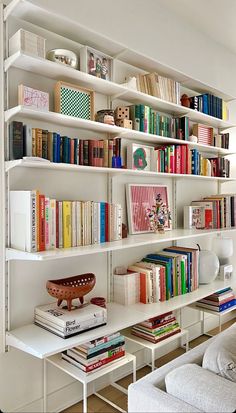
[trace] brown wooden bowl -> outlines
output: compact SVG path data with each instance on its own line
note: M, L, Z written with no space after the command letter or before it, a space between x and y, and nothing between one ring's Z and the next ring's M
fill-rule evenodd
M67 300L67 308L71 312L72 300L78 298L83 305L84 300L83 296L89 293L93 288L95 284L96 280L95 274L91 273L87 273L85 274L77 275L72 277L54 280L48 280L46 286L48 293L53 297L57 298L57 304L59 307L63 300Z

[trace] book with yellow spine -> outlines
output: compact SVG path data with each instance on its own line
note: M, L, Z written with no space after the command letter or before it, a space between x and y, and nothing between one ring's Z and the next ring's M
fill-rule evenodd
M63 201L63 245L64 248L70 248L72 244L72 228L71 217L72 219L71 212L71 201Z

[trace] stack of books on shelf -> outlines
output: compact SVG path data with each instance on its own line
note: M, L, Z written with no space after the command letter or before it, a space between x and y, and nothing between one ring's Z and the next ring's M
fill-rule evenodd
M222 312L232 307L236 307L236 298L234 293L231 287L228 287L206 297L198 301L197 300L196 306L200 308L207 309L216 312Z
M136 76L137 85L137 89L141 92L151 95L164 100L179 104L180 100L180 83L175 81L172 79L163 76L157 75L159 74L155 72L151 72L153 73L148 73L144 75L141 74Z
M9 160L21 159L25 156L30 157L37 157L45 159L55 163L64 163L100 167L114 167L112 160L113 157L121 157L121 138L102 139L89 139L71 138L67 136L62 136L56 132L52 132L39 128L32 128L31 126L19 121L13 121L10 123L9 138Z
M133 326L131 330L131 334L132 334L155 344L159 342L168 338L182 331L172 311L164 314L151 318Z
M236 227L236 194L230 193L228 194L221 194L211 195L200 200L196 200L192 201L191 206L184 206L184 228L210 229L231 228Z
M120 204L110 204L106 202L80 201L59 201L49 198L35 190L31 191L10 191L10 214L11 236L11 247L28 252L34 252L48 250L58 248L67 248L101 243L119 240L122 238L122 209Z
M206 94L195 96L193 96L189 98L190 102L190 107L194 110L199 111L206 114L220 119L227 120L228 120L228 115L227 104L220 98L208 93L204 93Z
M65 308L57 306L57 303L53 303L48 305L38 306L35 309L34 316L34 320L35 324L59 336L64 339L68 338L86 331L96 328L100 326L106 325L107 321L107 310L99 306L92 304L85 305L84 307L78 308L73 308L70 312Z
M157 172L176 173L181 174L189 174L205 176L222 177L230 177L230 160L223 158L206 158L196 149L190 149L188 145L163 145L162 147L155 150L155 164Z
M85 373L89 373L111 363L116 361L125 355L125 338L118 332L108 336L102 337L98 339L91 341L77 347L67 350L62 353L62 359L72 364L77 367Z
M124 305L131 305L140 302L140 274L137 272L127 272L127 274L114 274L113 278L114 294L114 302Z
M194 248L189 248L178 246L172 246L156 253L148 255L140 261L128 267L128 271L140 273L139 283L140 302L145 304L168 300L173 297L187 293L196 290L198 287L199 281L198 266L199 250Z

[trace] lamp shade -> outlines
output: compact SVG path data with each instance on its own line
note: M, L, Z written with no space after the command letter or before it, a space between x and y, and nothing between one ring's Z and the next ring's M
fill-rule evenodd
M232 256L233 254L233 240L230 238L217 237L212 239L212 250L215 252L219 259L220 260L226 259Z

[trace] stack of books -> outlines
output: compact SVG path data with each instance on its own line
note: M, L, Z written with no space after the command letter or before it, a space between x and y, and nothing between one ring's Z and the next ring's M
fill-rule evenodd
M137 272L129 272L126 274L121 274L123 275L116 274L115 273L113 277L114 293L114 302L124 305L131 305L139 302L140 298L140 274Z
M122 207L118 204L112 204L105 202L57 200L49 198L37 190L30 191L10 191L11 247L28 252L35 252L49 250L57 248L68 248L114 241L122 239ZM24 232L22 229L22 222L24 222ZM18 220L20 215L23 220Z
M99 306L91 304L85 305L84 307L73 309L70 311L64 308L57 306L57 303L47 304L49 305L37 306L35 309L34 316L34 320L35 324L65 339L86 331L96 328L100 326L106 325L107 321L107 310Z
M180 100L180 83L173 80L173 79L158 75L155 71L151 73L148 73L144 75L140 74L136 75L137 85L137 89L141 92L148 94L164 100L179 104Z
M217 292L200 300L196 303L197 307L208 309L215 312L222 312L228 309L228 308L236 306L236 298L234 293L231 287L228 287Z
M194 110L199 111L206 114L220 119L227 120L228 120L228 114L227 103L220 98L211 94L207 93L206 93L202 95L194 96L190 97L190 107Z
M177 321L172 311L167 313L163 314L147 320L132 327L131 332L134 335L144 339L153 343L157 343L171 336L180 332L181 330L178 322Z
M178 246L172 246L156 253L148 255L140 261L128 267L128 271L140 273L140 302L146 304L167 300L173 297L187 293L195 290L198 288L199 280L198 268L199 250L195 248L189 248Z
M115 361L121 357L125 356L125 338L118 332L86 343L80 346L67 350L62 353L62 359L63 359L77 367L85 373L89 373Z

